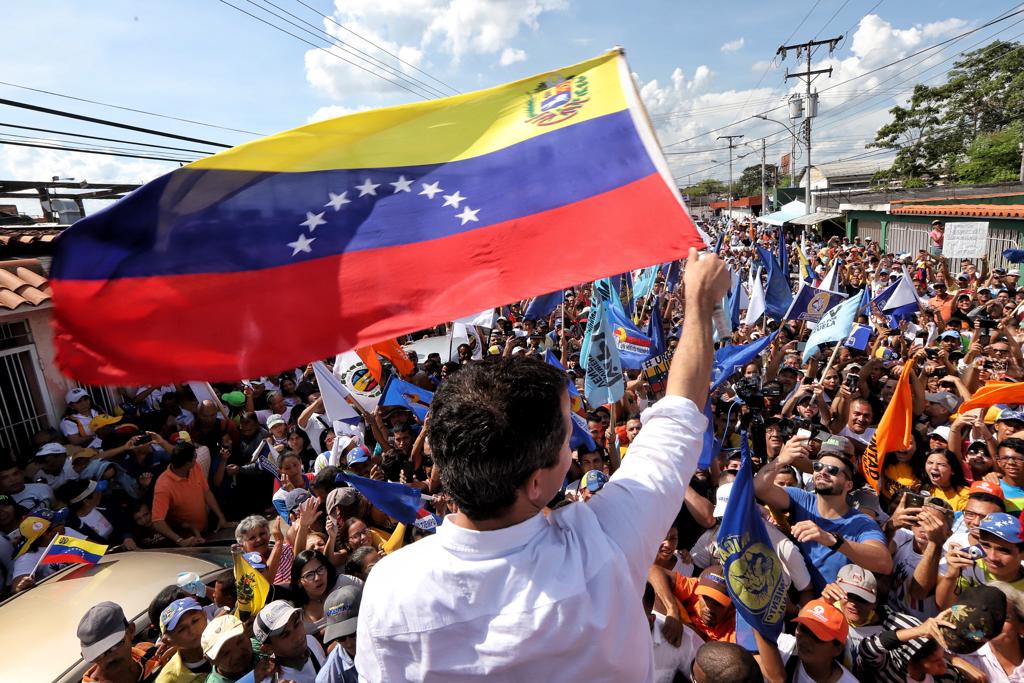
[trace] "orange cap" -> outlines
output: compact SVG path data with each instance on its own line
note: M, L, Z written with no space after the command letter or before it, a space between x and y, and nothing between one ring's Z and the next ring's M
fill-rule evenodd
M849 625L843 614L835 607L823 599L819 598L809 602L803 607L794 621L805 626L817 636L821 641L837 641L845 645L848 635Z
M979 493L983 493L991 495L1001 499L1005 498L1003 491L1000 485L986 480L977 480L972 483L969 490L969 494Z

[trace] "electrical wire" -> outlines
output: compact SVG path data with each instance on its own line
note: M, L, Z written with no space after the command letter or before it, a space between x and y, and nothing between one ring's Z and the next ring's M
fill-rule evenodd
M172 162L179 163L189 163L189 160L174 158L137 154L125 153L61 146L41 144L18 141L0 138L0 145L8 145L76 152L122 157Z
M168 146L151 143L133 141L89 135L85 134L41 128L7 123L0 123L0 127L34 131L74 137L142 146L177 151L188 152L206 155L213 153L208 151Z

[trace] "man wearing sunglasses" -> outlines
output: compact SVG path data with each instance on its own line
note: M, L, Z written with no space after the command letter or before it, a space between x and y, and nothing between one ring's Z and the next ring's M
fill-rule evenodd
M790 510L793 523L791 530L807 563L815 589L821 591L827 584L835 582L840 568L851 562L877 574L889 574L892 570L892 561L884 533L870 517L851 508L846 497L853 487L854 468L848 458L837 449L823 448L819 459L812 464L808 457L807 438L795 437L784 446L779 456L760 471L755 478L755 493L760 501L780 510ZM773 483L778 470L792 465L804 472L813 472L814 494L792 487L779 487Z

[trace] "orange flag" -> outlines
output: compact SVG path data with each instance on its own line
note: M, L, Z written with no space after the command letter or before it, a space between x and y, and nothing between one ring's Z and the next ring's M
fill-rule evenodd
M355 350L373 377L381 384L382 380L382 365L378 356L388 359L400 376L405 377L412 373L414 367L412 361L396 340L389 340Z
M904 365L894 393L862 458L862 470L869 485L878 491L885 453L908 449L913 440L912 435L913 422L912 405L912 393L908 378L915 363L908 362Z
M958 410L960 414L975 408L986 408L995 404L1019 404L1024 403L1024 383L992 381L988 383L976 391L970 400L963 403Z

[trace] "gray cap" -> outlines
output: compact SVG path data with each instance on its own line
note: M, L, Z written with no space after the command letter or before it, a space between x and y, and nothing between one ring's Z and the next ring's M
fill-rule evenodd
M358 614L362 591L361 587L353 585L346 585L331 592L323 603L324 615L323 623L324 629L324 641L325 645L342 637L354 634L357 628Z
M109 601L100 603L90 608L82 618L77 629L77 634L81 647L83 660L90 663L95 661L122 640L126 634L128 625L122 608L115 603Z
M276 600L264 606L259 612L253 624L253 636L261 643L266 643L273 637L281 634L294 614L301 614L302 608L294 607L290 603L284 600Z
M332 490L327 497L327 512L329 513L337 507L348 507L356 503L358 499L358 493L354 487L342 487Z
M823 442L819 452L819 457L824 455L835 454L842 455L848 457L853 457L855 453L855 449L848 438L838 435L833 435Z
M285 506L288 512L295 510L300 505L311 497L311 495L306 489L294 489L285 494Z

